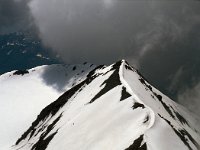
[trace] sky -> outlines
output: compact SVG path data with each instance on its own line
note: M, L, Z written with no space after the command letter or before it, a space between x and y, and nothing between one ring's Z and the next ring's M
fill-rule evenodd
M0 0L0 34L5 34L15 31L26 30L30 30L40 38L45 46L51 49L51 52L58 54L63 61L70 64L81 63L86 61L97 64L110 64L120 59L125 59L131 64L140 70L141 73L157 88L175 100L189 108L192 111L200 115L200 110L196 108L200 106L200 31L200 1L196 0Z

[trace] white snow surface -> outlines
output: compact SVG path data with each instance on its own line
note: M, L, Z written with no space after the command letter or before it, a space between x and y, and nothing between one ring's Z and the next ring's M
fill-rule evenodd
M49 104L54 101L65 91L69 89L84 80L89 71L90 71L95 67L90 64L70 65L66 65L56 64L47 66L47 65L34 68L28 70L29 72L28 74L20 75L13 75L17 70L7 73L0 76L0 150L7 150L15 143L17 138L21 136L25 130L29 127L43 108Z
M170 99L152 86L140 75L138 71L122 60L108 67L99 67L92 71L73 87L68 87L66 92L55 101L43 109L40 114L27 131L16 139L16 145L12 146L13 150L72 150L159 150L200 150L200 143L199 124L196 123L196 118L184 108ZM60 88L55 85L56 89Z

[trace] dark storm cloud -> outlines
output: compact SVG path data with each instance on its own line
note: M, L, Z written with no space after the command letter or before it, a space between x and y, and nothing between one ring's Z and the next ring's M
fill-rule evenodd
M29 13L29 8L27 4L29 0L0 0L0 34L3 34L18 31L16 30L21 30L29 27L30 25L31 27L31 17Z
M152 24L155 11L151 2L129 1L119 2L121 1L105 0L61 0L57 1L37 0L33 0L30 5L32 13L39 28L41 37L46 45L49 46L59 53L64 60L69 63L88 61L98 63L110 63L119 59L121 59L127 56L135 56L134 59L138 55L138 51L134 49L134 42L136 34L147 27L148 23Z
M145 76L150 80L152 84L172 98L180 103L184 104L187 107L192 111L198 113L200 116L200 111L197 110L200 105L200 93L199 89L200 85L200 30L200 3L196 1L178 1L176 2L163 2L157 3L160 9L160 16L157 16L154 25L150 25L150 27L147 32L141 32L138 36L136 43L137 49L141 49L145 52L142 57L139 58L140 69Z
M158 29L157 27L148 34L144 35L145 36L140 39L141 43L140 44L142 48L148 47L149 49L145 54L140 60L140 65L141 69L152 81L156 85L163 91L167 91L171 96L175 97L180 90L186 88L195 86L199 82L200 72L200 28L200 3L194 2L187 2L181 7L178 5L165 4L162 8L162 12L164 11L162 20L159 24Z
M180 95L190 88L199 89L195 87L199 84L200 64L199 57L200 59L200 5L199 1L187 0L168 1L162 0L146 0L141 1L133 0L64 0L32 0L29 5L36 24L40 32L40 36L45 44L53 49L55 53L59 54L64 61L68 63L79 63L84 61L88 61L96 63L110 63L119 59L125 58L130 62L138 67L151 82L164 92L169 94L173 98L181 97Z
M110 63L118 59L124 58L129 59L134 62L138 62L148 52L156 49L161 42L166 41L165 45L174 43L182 38L188 35L193 27L198 27L199 21L199 10L200 6L198 2L190 0L174 1L169 2L163 0L159 1L155 0L138 1L124 0L77 0L61 0L57 1L51 0L32 0L30 7L36 23L40 31L40 36L45 44L53 49L67 62L73 63L87 60L91 62L102 63Z

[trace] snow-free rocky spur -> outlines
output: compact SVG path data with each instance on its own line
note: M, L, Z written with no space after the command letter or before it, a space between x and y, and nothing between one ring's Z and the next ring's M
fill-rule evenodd
M43 109L32 124L16 142L12 147L13 150L99 150L200 150L200 141L199 126L195 117L191 114L183 107L173 101L149 84L147 80L135 69L129 65L126 61L123 60L107 67L103 65L91 69L83 79L72 86L55 101L50 104ZM22 75L26 76L27 74Z

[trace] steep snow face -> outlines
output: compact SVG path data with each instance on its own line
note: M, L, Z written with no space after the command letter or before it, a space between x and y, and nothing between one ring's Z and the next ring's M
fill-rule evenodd
M30 128L17 140L16 145L11 149L26 150L56 150L54 149L65 150L67 149L74 150L134 150L196 150L200 149L200 140L199 129L193 117L182 107L172 101L167 97L153 87L142 77L138 71L133 68L124 61L120 61L108 67L102 66L97 67L88 74L86 79L70 89L61 96L55 101L43 109Z
M155 116L154 124L151 129L145 132L145 139L147 140L147 144L149 149L167 150L176 149L182 149L180 150L187 149L200 149L199 145L200 141L199 131L200 127L199 124L196 124L197 120L184 108L170 99L152 86L150 85L140 73L127 65L125 65L125 68L122 73L123 78L128 86L129 86L133 96L137 99L143 101L141 102L148 107L154 112Z
M20 70L14 71L4 74L0 76L0 130L0 150L8 150L8 146L9 147L14 144L16 140L19 136L23 134L24 130L30 126L32 122L37 116L42 109L49 104L54 101L67 90L85 80L86 75L96 66L86 63L79 65L59 65L42 66L38 67L28 70Z

